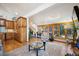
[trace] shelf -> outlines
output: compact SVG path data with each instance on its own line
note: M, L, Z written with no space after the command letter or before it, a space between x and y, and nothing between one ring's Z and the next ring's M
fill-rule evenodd
M14 33L17 32L13 29L6 29L5 33L6 32Z
M17 34L18 39L17 40L21 42L24 42L26 39L26 32L27 24L26 20L27 22L26 18L20 17L19 17L16 22L16 24L17 28L16 26Z
M6 20L6 29L14 29L14 21L12 21Z

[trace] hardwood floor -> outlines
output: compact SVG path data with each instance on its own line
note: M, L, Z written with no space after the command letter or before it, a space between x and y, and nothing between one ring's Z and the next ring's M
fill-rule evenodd
M29 44L29 42L22 42L24 43L19 42L16 40L8 40L4 41L4 50L5 52L9 52L17 48L19 48L26 44ZM30 43L37 41L36 38L32 38ZM58 42L60 41L58 41L54 40L57 42ZM62 42L60 42L60 43L64 43ZM39 42L39 39L38 40Z
M11 51L17 48L21 47L27 43L25 42L21 43L15 40L6 40L3 45L4 45L4 51L7 52Z
M56 42L52 41L54 42L47 42L46 45L46 49L44 50L39 50L39 51L38 55L41 56L64 56L66 52L66 46L62 43ZM29 53L28 46L29 45L25 45L20 48L13 50L12 51L7 53L6 55L11 56L36 56L36 51L35 50L31 50Z

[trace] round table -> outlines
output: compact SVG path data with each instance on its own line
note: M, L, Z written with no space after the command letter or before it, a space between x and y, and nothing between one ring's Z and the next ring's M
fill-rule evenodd
M29 48L29 52L31 50L30 47L34 48L32 50L34 49L36 52L36 56L38 56L38 51L41 50L45 50L45 44L44 43L46 42L42 42L41 39L35 38L34 38L30 40ZM44 47L44 49L39 49L43 47Z

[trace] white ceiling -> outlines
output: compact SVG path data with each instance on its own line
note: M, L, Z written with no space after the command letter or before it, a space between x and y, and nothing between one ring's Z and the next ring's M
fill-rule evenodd
M34 23L39 25L42 24L54 23L59 22L64 22L71 21L72 14L73 8L73 6L78 5L79 7L79 3L58 3L54 5L53 5L50 7L44 10L39 13L32 16L33 21ZM39 19L39 23L38 21Z
M9 18L15 17L16 15L19 16L23 16L29 13L36 8L42 5L44 3L0 3L0 16L3 16Z
M0 16L3 16L10 19L16 16L26 16L27 18L27 15L31 15L33 19L33 22L37 24L42 24L51 23L58 22L56 21L61 22L63 20L64 21L68 21L68 19L70 19L72 15L73 6L75 5L79 5L78 3L73 4L75 3L62 3L64 4L60 3L0 3ZM38 21L39 19L39 23Z

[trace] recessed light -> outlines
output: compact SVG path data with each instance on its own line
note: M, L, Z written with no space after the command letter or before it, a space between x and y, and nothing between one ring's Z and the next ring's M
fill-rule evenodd
M15 15L18 15L17 11L16 13L15 11Z

